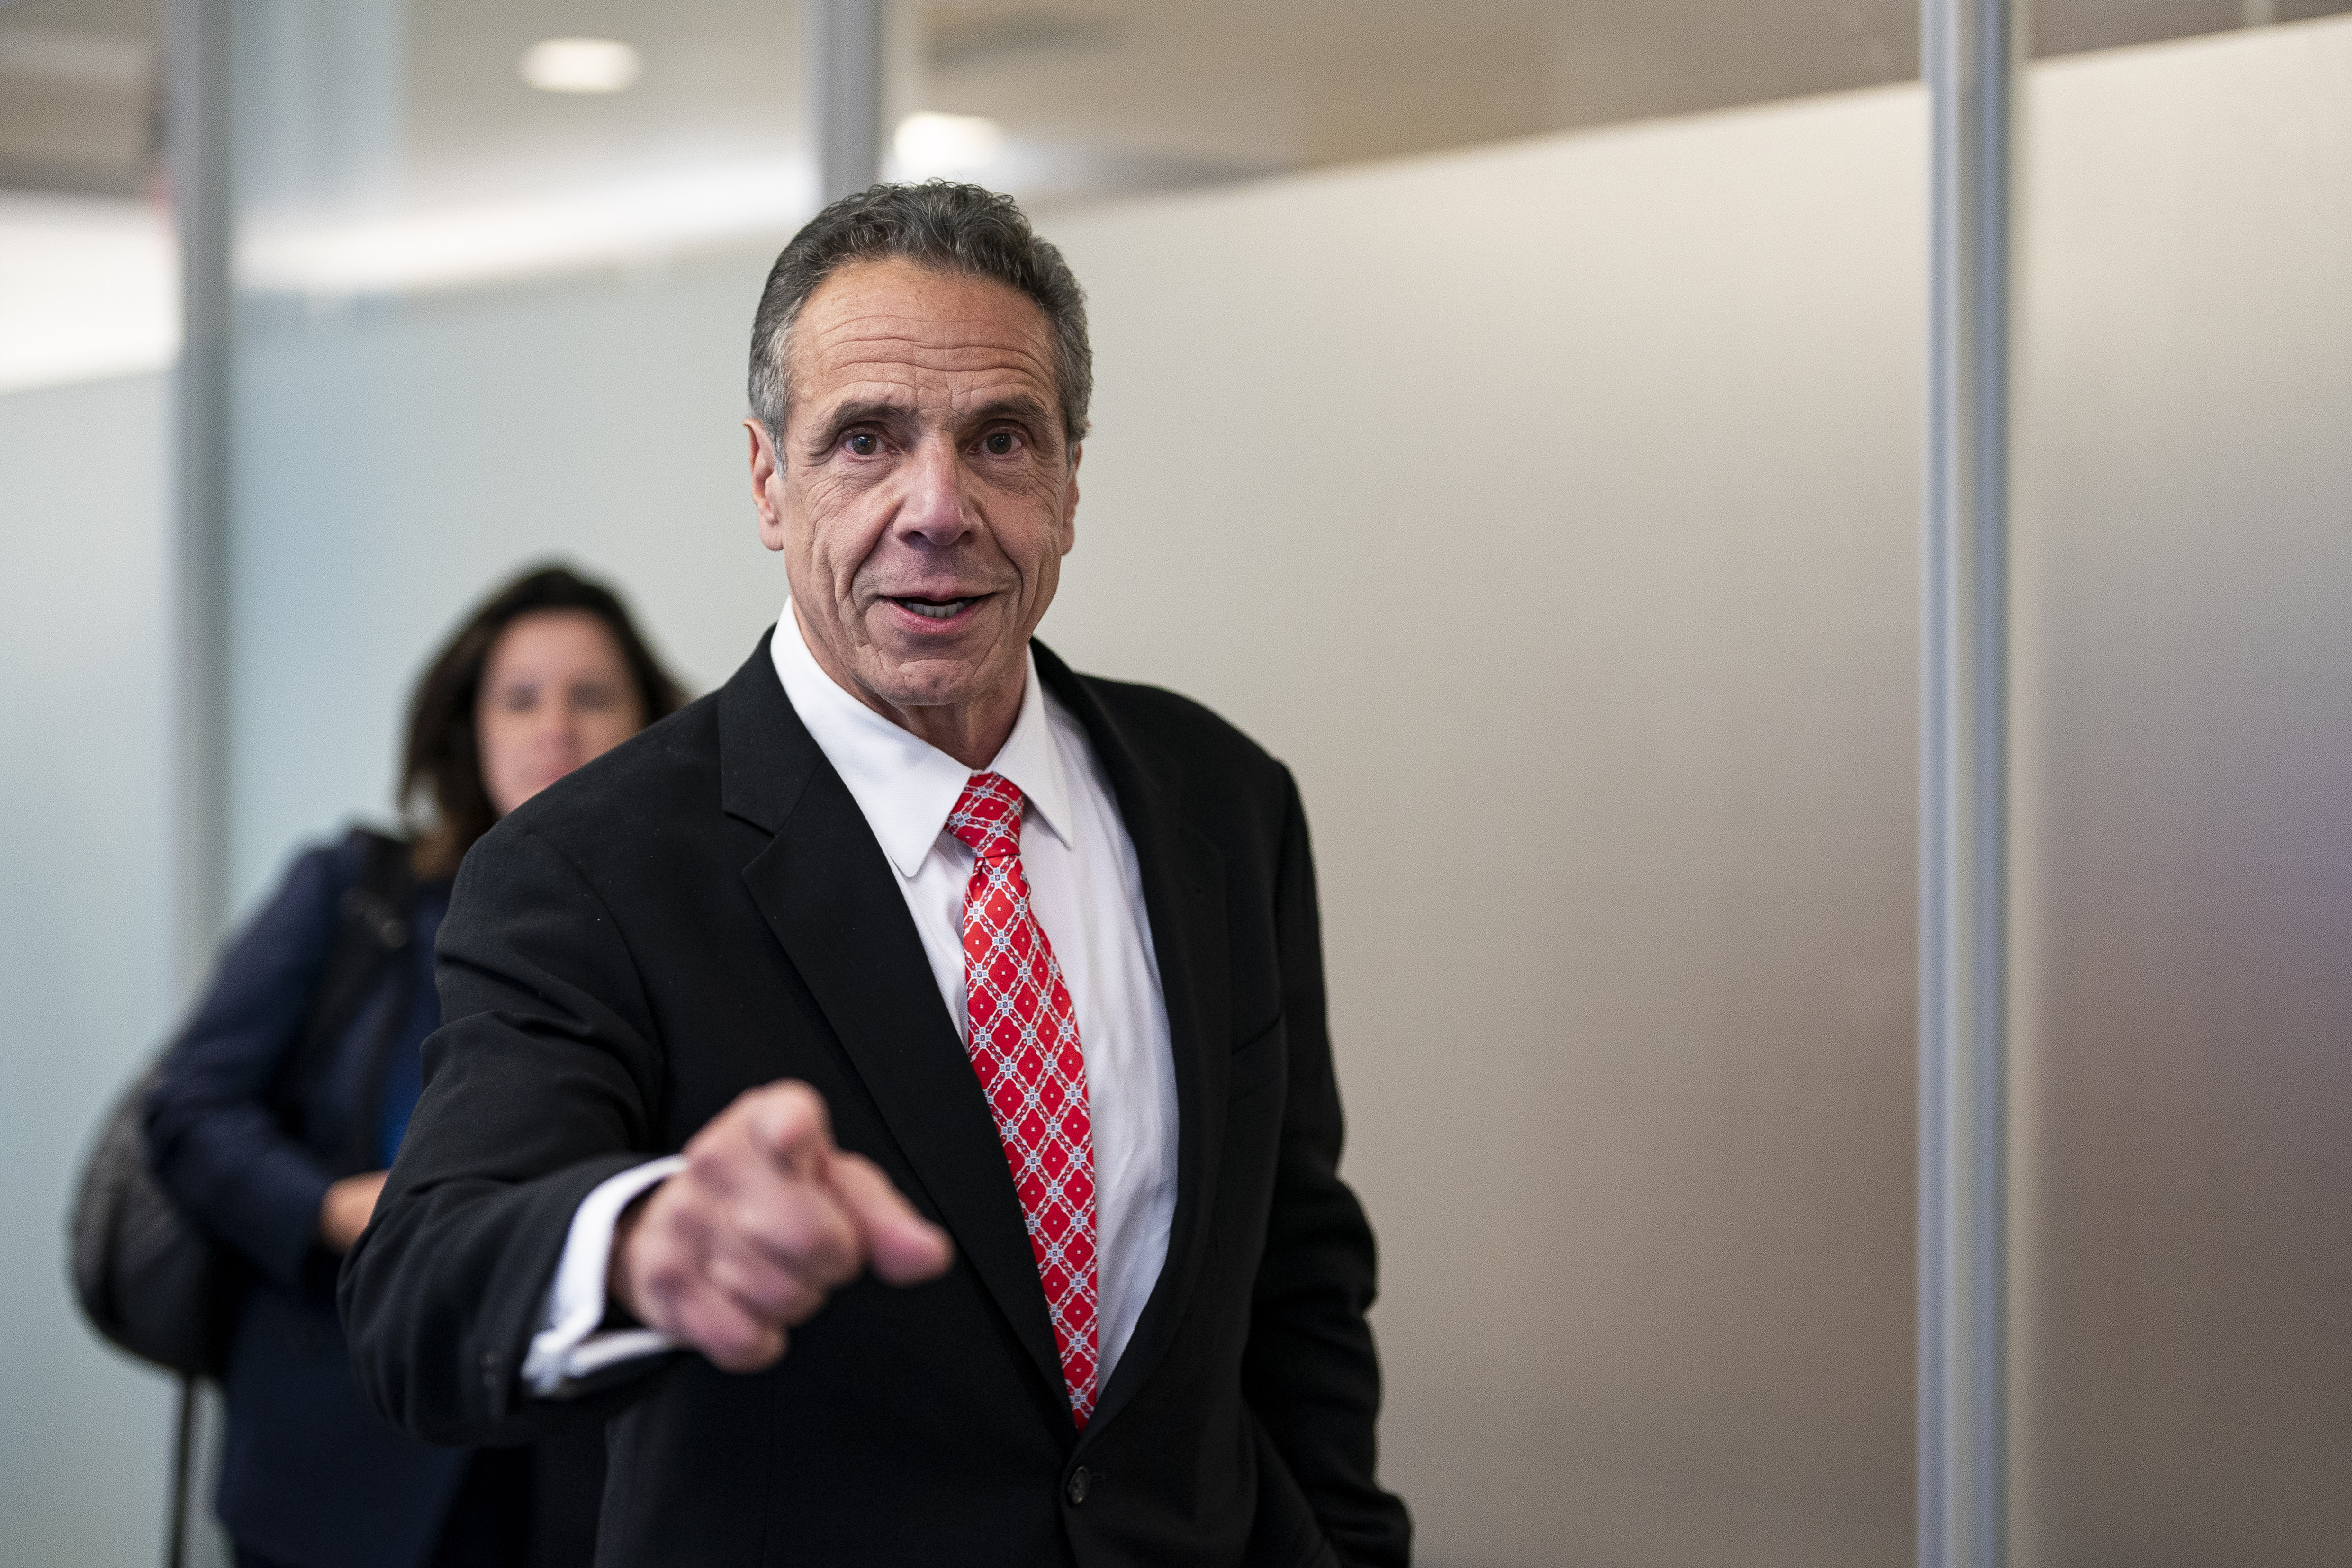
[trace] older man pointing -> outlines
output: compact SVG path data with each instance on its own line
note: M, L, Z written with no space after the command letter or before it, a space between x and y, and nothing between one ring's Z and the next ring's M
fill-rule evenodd
M428 1084L378 1210L343 1273L342 1302L361 1383L392 1418L422 1436L478 1443L524 1439L567 1422L608 1422L611 1462L599 1563L1403 1564L1408 1516L1374 1479L1373 1240L1338 1171L1342 1123L1325 1025L1315 885L1302 807L1286 771L1216 716L1171 693L1075 675L1033 637L1073 543L1091 367L1078 284L1007 197L939 184L874 189L828 207L784 249L760 303L751 353L751 474L761 542L783 556L792 596L772 631L729 684L515 811L467 857L439 943L445 1026L428 1045Z

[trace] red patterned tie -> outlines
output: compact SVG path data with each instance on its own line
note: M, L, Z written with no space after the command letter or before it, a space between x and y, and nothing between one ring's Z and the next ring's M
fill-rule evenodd
M976 852L962 912L970 1057L994 1117L1018 1193L1048 1309L1074 1419L1083 1428L1095 1405L1097 1390L1097 1319L1096 1197L1087 1080L1074 1007L1049 941L1033 913L1019 850L1024 796L1011 782L994 773L974 773L947 822L948 830Z

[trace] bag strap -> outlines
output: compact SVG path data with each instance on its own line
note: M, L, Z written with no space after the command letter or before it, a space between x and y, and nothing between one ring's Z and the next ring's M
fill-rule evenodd
M188 1509L193 1478L194 1422L197 1405L197 1379L183 1374L178 1380L178 1402L173 1457L164 1559L165 1568L186 1568Z
M411 930L409 907L413 885L409 844L404 840L360 827L352 832L362 849L360 877L342 895L337 937L306 1018L303 1034L272 1086L271 1100L284 1125L297 1125L303 1098L332 1059L338 1045L381 980L388 963L409 944Z

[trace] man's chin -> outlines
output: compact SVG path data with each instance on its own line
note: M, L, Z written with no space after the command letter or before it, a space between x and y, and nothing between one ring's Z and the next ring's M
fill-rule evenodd
M1017 658L1003 658L994 645L971 649L877 645L870 649L863 681L873 694L895 708L952 708L987 700L1009 685L1017 692L1026 665Z
M1000 685L966 668L944 670L918 666L912 668L902 667L884 673L869 689L890 706L901 709L936 709L957 708L985 700Z

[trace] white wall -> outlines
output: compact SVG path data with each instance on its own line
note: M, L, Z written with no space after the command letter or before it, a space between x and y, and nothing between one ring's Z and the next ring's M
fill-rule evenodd
M0 1322L8 1325L0 1364L0 1562L70 1568L152 1562L158 1554L172 1408L169 1382L102 1347L73 1308L66 1270L65 1215L78 1166L98 1118L169 1026L174 1003L169 869L167 584L170 558L164 462L169 445L164 377L152 374L0 396Z

